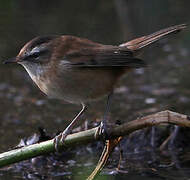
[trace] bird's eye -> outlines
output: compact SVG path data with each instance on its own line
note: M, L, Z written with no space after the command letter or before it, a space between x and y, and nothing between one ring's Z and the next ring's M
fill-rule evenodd
M40 55L39 52L34 52L36 53L29 54L25 56L23 60L27 61L37 59L39 56Z
M39 57L41 53L39 52L35 52L31 54L28 56L31 58L38 58Z
M39 51L31 53L26 55L23 60L28 61L35 61L39 59L39 57L43 56L47 54L47 50L41 50L43 51Z

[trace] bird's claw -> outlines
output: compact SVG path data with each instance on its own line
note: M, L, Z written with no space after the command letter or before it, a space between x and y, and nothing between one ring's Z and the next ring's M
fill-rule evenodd
M94 137L96 138L94 139L99 139L100 137L104 138L102 139L105 140L109 139L109 135L106 127L102 121L101 123L98 127L98 128L95 133Z
M65 137L66 139L67 134L66 134L63 132L61 133L54 138L54 142L53 143L56 151L59 152L61 150L61 146L64 145Z

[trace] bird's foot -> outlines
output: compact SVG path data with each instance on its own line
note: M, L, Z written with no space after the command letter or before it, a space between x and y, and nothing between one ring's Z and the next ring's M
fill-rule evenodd
M101 123L98 127L97 131L95 133L95 139L99 139L100 137L104 140L110 139L109 138L109 130L108 132L109 128L108 130L107 126L105 126L105 125L102 121Z
M62 144L63 146L64 144L65 139L67 136L68 135L64 132L61 133L54 138L54 142L53 143L56 151L59 152L60 152Z

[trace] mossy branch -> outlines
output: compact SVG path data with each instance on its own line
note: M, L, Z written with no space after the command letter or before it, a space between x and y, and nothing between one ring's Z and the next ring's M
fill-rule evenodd
M122 136L127 135L137 130L144 128L166 123L177 125L185 127L190 127L190 120L189 116L173 112L167 110L157 113L134 120L123 124L110 130L110 139ZM49 153L53 152L55 151L53 143L53 140L49 140L47 141L27 146L22 148L16 149L3 153L0 154L0 167L2 167L18 162ZM66 147L70 147L74 145L83 144L96 141L97 139L95 139L95 134L98 128L94 128L92 129L73 134L67 136L65 140L65 145ZM101 139L100 135L98 139Z

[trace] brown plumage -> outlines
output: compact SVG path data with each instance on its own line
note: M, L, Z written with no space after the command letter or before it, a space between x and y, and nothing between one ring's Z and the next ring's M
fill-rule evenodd
M32 79L45 94L54 98L65 100L69 102L83 105L83 108L63 133L55 138L55 142L56 148L61 137L62 143L67 135L69 133L79 117L85 109L85 104L90 101L100 98L105 95L110 94L113 90L115 85L120 77L128 71L134 68L146 67L146 63L142 60L136 57L135 58L136 52L170 34L178 32L185 28L185 23L180 25L174 26L159 31L150 35L141 37L117 46L109 45L105 45L91 41L87 39L70 36L57 36L37 37L27 43L21 50L17 57L6 62L15 62L24 66L24 67Z

